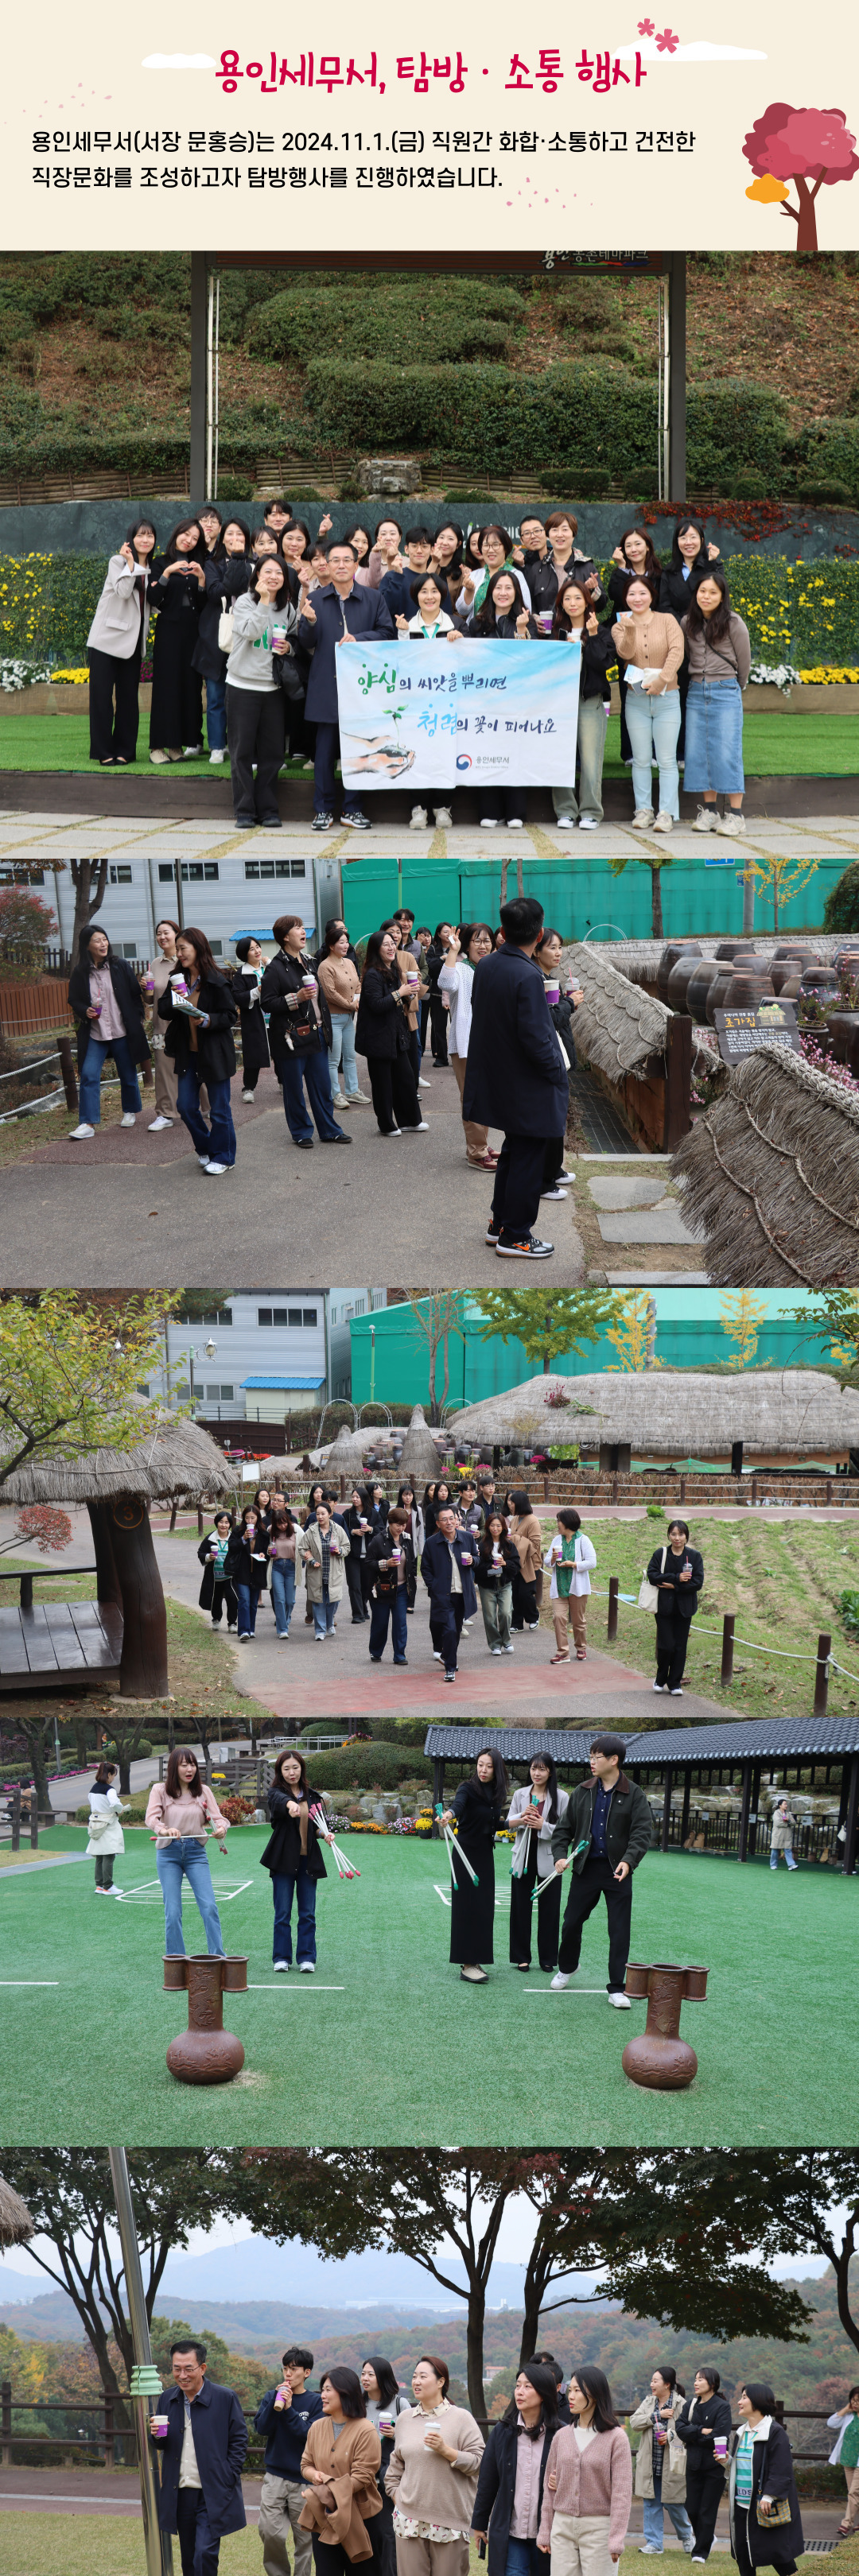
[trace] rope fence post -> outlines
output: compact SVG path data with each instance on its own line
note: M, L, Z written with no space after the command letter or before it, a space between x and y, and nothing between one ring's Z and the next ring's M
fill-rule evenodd
M741 1863L746 1862L748 1855L749 1820L751 1804L752 1763L747 1761L742 1766L742 1790L738 1840L738 1858Z
M77 1110L79 1105L78 1089L74 1066L70 1036L60 1036L58 1044L58 1054L63 1081L67 1106L71 1110Z
M720 1680L722 1685L728 1685L733 1679L735 1614L725 1614L723 1621L721 1666Z
M662 1823L661 1834L661 1850L664 1854L669 1848L673 1778L673 1765L667 1764L665 1769Z
M609 1587L607 1623L607 1642L613 1642L617 1639L618 1627L618 1611L619 1577L612 1575L609 1580Z
M827 1710L828 1690L828 1667L832 1641L830 1633L822 1632L818 1639L813 1714L815 1718L825 1716Z

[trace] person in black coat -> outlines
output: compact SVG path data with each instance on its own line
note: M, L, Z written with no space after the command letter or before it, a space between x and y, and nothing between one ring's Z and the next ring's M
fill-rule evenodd
M166 2438L152 2440L160 2455L161 2471L157 2504L159 2529L179 2536L182 2576L217 2576L221 2537L246 2527L246 2518L240 2477L248 2446L248 2430L236 2393L205 2378L206 2346L190 2339L171 2347L174 2384L164 2392L155 2411L169 2420ZM186 2431L190 2434L200 2485L179 2483Z
M569 980L566 991L561 989L560 971L563 942L557 928L545 927L535 957L543 977L549 1014L566 1057L568 1070L568 1104L572 1108L571 1077L578 1066L573 1030L574 1013L583 999L582 989ZM564 1137L555 1137L547 1143L544 1159L542 1197L565 1198L570 1177L565 1168ZM556 991L558 999L550 999L550 994Z
M238 1642L247 1642L254 1635L258 1603L261 1595L267 1588L268 1572L268 1530L265 1518L252 1503L243 1509L240 1521L230 1536L225 1563L226 1575L235 1587L238 1604Z
M230 517L223 525L212 552L207 557L204 567L205 586L191 666L206 680L206 731L211 765L223 765L226 749L226 692L227 654L219 644L219 626L223 609L249 588L253 569L250 552L250 532L244 520Z
M492 575L480 606L468 616L467 632L476 639L521 641L539 639L541 631L536 619L523 603L516 576L505 567ZM527 789L497 784L488 781L479 785L480 828L493 828L503 820L509 828L520 829L524 827L527 809Z
M689 1531L686 1522L677 1520L668 1525L668 1546L654 1551L647 1569L647 1579L659 1588L659 1604L656 1611L656 1634L657 1668L654 1690L683 1696L682 1686L691 1620L698 1606L698 1598L704 1579L703 1559L698 1551L688 1545Z
M805 2544L790 2443L785 2427L775 2420L775 2395L767 2383L746 2383L737 2402L743 2432L733 2435L729 2495L731 2551L742 2576L752 2576L753 2568L772 2565L778 2576L796 2576L796 2561ZM751 2488L746 2502L741 2502L741 2463L745 2457L743 2434L747 2430L752 2435ZM779 2522L769 2521L766 2507L785 2498L790 2508L790 2520Z
M473 1568L476 1546L469 1533L458 1529L454 1507L450 1505L436 1508L436 1528L426 1540L421 1559L421 1572L430 1596L430 1627L435 1659L444 1662L444 1682L452 1684L456 1678L458 1645L463 1623L474 1615L477 1605Z
M495 1899L494 1839L510 1796L507 1775L500 1753L486 1747L479 1752L474 1771L459 1787L442 1821L458 1825L458 1842L475 1872L474 1880L454 1853L452 1866L451 1925L450 1960L460 1964L462 1980L476 1985L487 1981L484 1962L492 1963L494 1955L494 1921Z
M565 581L559 590L552 617L551 637L558 642L578 641L580 653L577 723L578 797L572 777L569 784L552 786L553 809L559 828L597 829L603 818L602 777L607 724L612 691L607 672L618 659L610 621L600 625L581 579Z
M517 2469L522 2444L532 2442L539 2455L539 2471L535 2507L530 2517L533 2528L516 2536L528 2546L530 2562L529 2576L538 2576L539 2563L536 2542L542 2508L544 2480L551 2441L559 2427L555 2371L532 2360L521 2365L511 2401L500 2421L491 2428L480 2465L471 2529L477 2540L487 2542L487 2576L506 2576L510 2528L514 2512Z
M221 1176L235 1161L236 1141L231 1108L230 1084L237 1065L232 1031L238 1015L229 985L217 968L206 934L196 928L186 928L176 940L178 967L170 977L158 1002L158 1016L168 1023L165 1046L178 1071L177 1102L180 1115L193 1140L201 1168L210 1175ZM207 1129L200 1107L201 1086L207 1087L211 1124Z
M346 637L372 633L391 638L396 632L393 615L381 592L355 583L357 553L353 546L333 540L326 553L330 580L306 599L298 630L300 643L312 657L306 700L306 719L316 724L314 767L314 830L328 830L334 821L335 775L339 737L336 650ZM359 807L354 790L344 789L341 822L353 828L370 829L369 820Z
M163 554L153 560L150 608L157 613L152 646L152 692L150 716L150 760L160 764L202 754L202 679L194 661L206 585L207 547L197 519L180 521L169 537Z
M226 1557L232 1530L231 1515L226 1511L215 1518L214 1526L197 1549L198 1560L204 1569L198 1598L199 1606L210 1611L212 1625L220 1627L223 1609L226 1604L228 1631L237 1628L238 1604L234 1585L226 1570Z
M346 1560L346 1578L351 1607L352 1625L369 1622L370 1614L367 1604L371 1581L368 1560L369 1543L372 1535L371 1508L358 1487L352 1489L350 1502L342 1517L350 1542L350 1553Z
M260 1858L260 1865L271 1873L274 1907L273 1971L286 1972L291 1968L293 1959L291 1917L293 1895L297 1898L297 1964L300 1972L312 1972L316 1962L315 1912L317 1883L327 1875L319 1833L309 1809L322 1805L321 1797L309 1786L304 1757L294 1749L277 1754L267 1804L273 1832Z
M397 963L397 940L391 928L374 931L367 943L355 1029L355 1050L365 1058L379 1132L385 1137L411 1132L425 1132L427 1124L422 1118L410 1048L408 1013L412 998L409 988L401 982Z
M724 2488L726 2448L731 2435L731 2408L722 2391L719 2371L704 2365L695 2373L693 2398L687 2400L674 2423L674 2437L683 2444L686 2456L685 2506L694 2530L694 2560L705 2563L713 2546L718 2510ZM720 2457L715 2456L716 2439L723 2446Z
M701 581L715 568L724 573L725 568L717 544L707 541L703 523L698 519L686 517L680 520L675 528L669 565L661 571L658 604L660 611L669 611L680 622L695 596ZM676 749L677 760L682 763L685 753L685 719L689 680L689 659L685 657L677 673L681 702L681 720Z
M271 1055L265 1018L260 999L264 963L262 947L254 937L243 936L234 942L237 963L230 975L230 987L238 1009L241 1033L242 1061L242 1099L253 1100L260 1070L271 1065Z
M406 1512L396 1505L389 1513L387 1527L372 1537L367 1553L372 1587L370 1657L375 1663L381 1663L387 1638L390 1618L394 1664L406 1668L407 1618L409 1585L416 1573L414 1553Z
M500 907L504 944L482 961L475 972L462 1115L503 1131L486 1239L502 1257L546 1258L555 1247L535 1236L532 1229L539 1209L547 1142L564 1137L568 1107L568 1074L547 1009L544 982L534 957L544 926L543 906L534 898L522 896Z
M551 2371L555 2383L557 2412L560 2425L572 2423L572 2417L569 2401L563 2389L563 2371L556 2358L544 2349L533 2356L535 2362Z
M351 1145L352 1139L338 1126L333 1113L328 1049L332 1041L330 1012L307 953L304 926L300 916L284 915L274 922L272 934L281 952L266 966L261 985L261 1006L269 1015L269 1044L274 1068L282 1088L286 1120L294 1143L301 1150L311 1150L314 1144L313 1121L321 1142Z
M443 994L439 988L439 978L453 935L452 925L443 921L437 925L425 956L426 977L429 985L429 1013L433 1066L439 1069L448 1066L448 1015Z
M68 999L77 1021L77 1051L79 1075L79 1123L70 1133L77 1139L90 1137L100 1122L100 1094L102 1070L106 1059L112 1053L120 1081L123 1126L131 1127L143 1107L135 1067L150 1060L150 1050L144 1031L145 998L130 965L113 954L108 936L94 923L88 923L79 934L78 957L69 980Z

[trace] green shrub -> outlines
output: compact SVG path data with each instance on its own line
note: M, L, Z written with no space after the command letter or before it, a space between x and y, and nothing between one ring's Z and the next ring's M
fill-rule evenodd
M792 445L800 489L807 485L819 492L824 484L839 483L852 495L859 494L859 418L833 416L808 427Z
M383 1790L395 1790L403 1779L432 1781L432 1764L426 1759L421 1760L413 1746L374 1742L370 1744L353 1744L342 1750L332 1749L308 1756L308 1769L312 1786L321 1790L349 1790L356 1782L361 1792L377 1787Z
M258 305L248 321L247 345L258 357L288 357L303 363L308 349L323 342L343 359L389 359L391 349L431 349L435 360L453 362L505 351L511 333L521 329L526 309L522 298L512 287L486 280L455 278L354 276L339 279L340 292L321 308L317 278L304 287L292 281L288 290Z
M839 1614L842 1624L851 1638L859 1640L859 1591L854 1589L842 1592L838 1604Z
M767 498L767 485L764 477L753 468L743 469L737 474L734 484L734 493L736 498L757 500Z
M838 933L859 930L859 861L854 861L844 872L826 899L823 918L825 930Z
M584 498L592 497L597 498L607 496L610 477L607 469L590 467L578 470L576 477L577 494Z

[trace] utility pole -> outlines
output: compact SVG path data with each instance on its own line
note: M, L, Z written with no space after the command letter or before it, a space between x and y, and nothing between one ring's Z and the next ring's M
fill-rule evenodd
M134 2354L130 2393L134 2420L140 2482L147 2576L172 2576L172 2548L170 2535L160 2530L158 2520L159 2474L148 2429L152 2401L161 2398L161 2376L153 2364L137 2234L130 2188L126 2150L110 2148L109 2153Z

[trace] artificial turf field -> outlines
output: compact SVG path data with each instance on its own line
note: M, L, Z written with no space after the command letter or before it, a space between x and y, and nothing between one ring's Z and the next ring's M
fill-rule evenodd
M162 1992L163 1916L150 1837L131 1831L116 1873L128 1901L94 1898L92 1862L3 1874L0 1887L7 2079L0 2142L92 2145L114 2134L140 2145L264 2143L288 2133L309 2144L446 2144L455 2133L475 2145L510 2145L538 2135L541 2143L847 2145L855 2143L855 2047L842 1996L857 1933L854 1883L807 1867L794 1874L700 1856L650 1854L635 1881L632 1957L702 1961L711 1969L708 2002L684 2006L682 2028L701 2059L695 2085L679 2095L647 2092L627 2082L619 2062L626 2039L644 2027L645 2005L617 2014L606 2002L607 1942L604 1906L585 1929L579 1990L554 1995L539 1970L520 1976L507 1964L508 1845L496 1853L496 1964L484 1989L466 1987L450 1963L443 1846L379 1836L349 1841L361 1878L342 1884L330 1873L318 1897L316 1977L272 1976L270 1883L257 1864L266 1829L245 1827L211 1866L228 1951L248 1952L249 1993L227 1998L224 2018L246 2046L246 2068L233 2084L211 2090L177 2085L165 2069L165 2047L185 2021L185 1998ZM189 1951L201 1946L199 1916L186 1896L185 1937ZM50 1849L82 1849L84 1833L57 1828Z
M858 769L856 715L841 713L835 707L810 714L750 713L744 717L744 759L747 776L806 775L853 775ZM35 715L0 718L0 771L90 773L88 715L82 711L45 716ZM604 772L607 777L627 777L620 758L620 719L613 716L608 726ZM148 757L148 718L141 719L137 764L150 777L176 780L175 766L151 767ZM201 776L223 782L230 775L227 768L211 770L206 753L200 760L182 762L182 778ZM296 763L293 775L299 776L302 764Z

